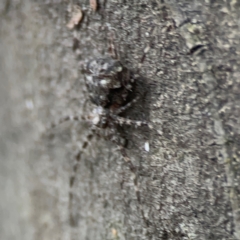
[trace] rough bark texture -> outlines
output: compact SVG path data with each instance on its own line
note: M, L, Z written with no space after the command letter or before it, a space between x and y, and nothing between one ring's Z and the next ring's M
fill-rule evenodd
M240 154L240 58L240 5L238 1L176 1L138 0L99 0L97 12L91 11L87 0L73 1L83 9L84 17L78 27L71 31L66 26L70 18L68 1L47 0L39 1L3 0L0 4L0 54L0 124L0 168L1 198L0 231L1 239L47 240L60 239L240 239L240 202L239 198ZM140 120L149 120L154 125L153 129L125 127L119 130L128 140L127 153L136 168L137 180L114 145L96 136L83 154L78 164L75 185L70 189L69 181L75 162L74 155L88 133L89 125L84 122L62 124L48 131L47 125L65 115L76 114L87 116L94 106L87 99L81 67L85 61L100 55L107 55L109 43L113 43L123 64L140 75L137 91L142 97L136 105L125 113L125 117ZM143 150L146 142L150 143L150 153ZM136 185L139 189L141 198L137 200ZM69 203L69 191L74 196Z

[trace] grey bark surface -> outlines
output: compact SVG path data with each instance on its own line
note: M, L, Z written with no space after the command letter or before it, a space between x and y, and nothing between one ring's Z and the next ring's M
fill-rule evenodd
M240 5L238 1L169 1L165 5L163 1L145 0L128 1L120 0L98 1L98 10L93 13L87 0L72 2L81 6L84 16L80 24L73 31L66 27L70 18L69 1L33 1L5 0L0 3L0 178L0 231L1 239L45 239L95 239L240 239L240 154L239 150L240 138ZM141 100L125 113L124 117L152 122L154 129L127 127L115 130L122 132L128 141L126 152L136 168L136 179L114 144L95 135L78 162L74 185L71 189L69 183L76 162L74 157L89 131L89 124L85 122L66 122L53 129L46 128L50 122L55 121L66 115L88 116L94 107L89 101L81 69L85 62L100 55L109 55L109 43L113 44L122 63L140 76L136 93L141 96ZM146 153L144 145L150 143L150 151ZM139 190L141 198L137 199L136 186ZM73 195L70 204L69 192Z

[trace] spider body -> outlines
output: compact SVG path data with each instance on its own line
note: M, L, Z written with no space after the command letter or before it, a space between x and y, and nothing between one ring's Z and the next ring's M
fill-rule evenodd
M104 128L108 127L113 128L115 123L120 125L125 124L129 125L132 124L136 124L138 127L147 122L135 121L120 117L119 115L133 104L137 100L135 99L131 101L130 96L133 90L135 81L134 76L127 68L123 66L119 60L116 60L110 57L103 58L99 58L89 61L86 67L86 76L85 80L91 102L97 106L94 110L90 116L93 125L97 127ZM114 130L110 131L107 132L113 132Z
M134 93L135 75L130 70L123 66L121 62L110 57L102 57L89 61L86 66L85 73L85 81L87 88L89 97L92 103L96 106L88 117L91 123L91 127L75 156L75 163L73 167L73 172L69 184L70 189L73 188L76 179L76 175L80 160L82 155L89 145L92 139L95 135L102 137L115 143L118 147L124 160L129 166L135 177L134 183L135 187L136 196L140 204L141 204L140 194L138 188L136 168L126 153L124 146L126 142L121 136L118 130L117 126L128 125L138 127L145 125L152 129L148 122L132 120L120 116L120 114L133 105L139 98L133 98L131 93ZM72 210L73 198L73 194L71 190L69 193L69 205L70 213L69 218L71 226L77 226L78 219ZM56 123L52 123L52 128L66 121L72 120L82 122L80 121L84 118L77 115L70 116L66 116L62 118ZM143 218L145 219L143 212L141 210Z
M89 61L86 66L85 73L85 82L88 90L88 94L91 101L96 107L88 117L92 124L92 129L97 130L95 129L100 128L98 129L110 127L112 131L107 132L114 132L113 128L117 125L134 125L137 127L143 125L148 125L151 129L151 126L145 121L138 121L132 120L119 116L123 112L134 104L139 98L131 99L133 94L131 94L134 90L135 77L133 73L121 64L121 62L110 57L102 57ZM52 128L66 121L72 120L76 121L80 121L84 118L76 115L72 116L66 116L62 118L57 122L51 124Z
M137 179L137 170L128 156L123 146L126 142L125 139L122 139L117 129L117 125L131 125L137 127L145 125L152 129L148 122L132 120L119 116L123 112L134 104L139 98L135 98L131 99L134 88L135 78L133 73L121 64L121 62L110 57L106 57L104 58L99 58L89 61L86 67L86 77L85 79L90 99L96 107L90 116L92 124L92 132L95 132L99 130L104 129L102 136L117 144L124 160L128 164L131 171L134 175L134 181L136 196L140 206L139 206L142 217L147 225L148 224L142 208L141 199ZM87 141L82 145L86 146L89 138L91 140L92 134L87 136ZM75 178L73 178L70 185L72 188ZM75 160L79 161L81 153ZM149 152L149 145L145 147ZM69 218L73 220L73 215Z

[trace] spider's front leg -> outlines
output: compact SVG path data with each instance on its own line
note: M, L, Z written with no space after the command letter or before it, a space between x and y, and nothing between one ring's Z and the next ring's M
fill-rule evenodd
M125 111L133 105L138 101L140 97L137 97L125 105L121 107L116 110L109 113L111 117L115 123L121 125L119 126L125 125L129 125L137 127L145 126L143 125L150 127L148 128L152 129L152 125L147 121L143 121L133 120L123 117L120 117L119 114L123 113Z
M73 115L67 115L63 117L62 117L56 121L55 122L51 122L49 129L54 128L61 124L65 122L71 121L75 121L79 122L86 121L86 118L82 117L83 116Z
M151 129L152 129L152 125L148 122L146 121L142 121L132 120L127 118L121 117L117 115L113 114L111 114L111 118L114 119L112 120L121 126L124 125L128 125L136 127L147 126Z
M115 115L118 115L125 111L129 108L139 100L139 97L137 97L125 105L121 107L114 112Z

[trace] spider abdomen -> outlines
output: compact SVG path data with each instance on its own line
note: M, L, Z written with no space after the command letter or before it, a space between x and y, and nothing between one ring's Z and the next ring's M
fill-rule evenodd
M123 106L127 102L127 98L129 94L132 90L132 86L134 81L129 70L121 64L121 62L110 57L102 57L89 61L86 68L86 84L89 91L89 95L91 100L95 105L100 106L104 108L114 108Z

